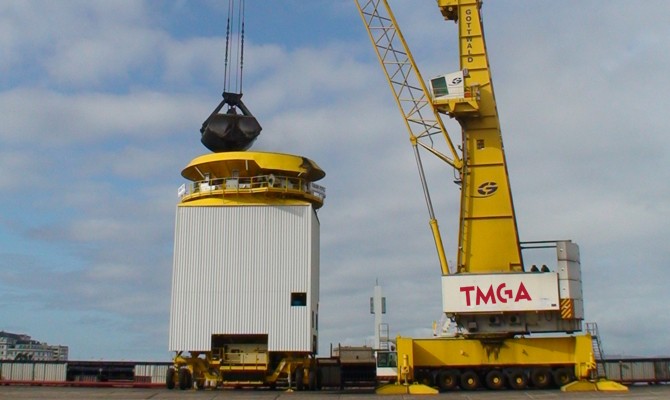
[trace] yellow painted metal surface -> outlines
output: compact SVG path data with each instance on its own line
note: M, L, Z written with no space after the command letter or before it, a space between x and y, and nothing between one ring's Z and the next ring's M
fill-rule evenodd
M221 359L214 357L213 352L194 352L187 355L179 354L175 356L174 361L175 372L182 368L187 368L190 372L194 382L202 387L216 387L222 385L250 385L255 386L275 383L281 376L288 377L298 369L303 369L301 385L307 386L309 384L308 371L316 368L313 358L308 354L297 353L284 355L275 368L271 369L267 359L267 354L253 353L239 353L232 359ZM232 372L237 374L232 379L227 375ZM246 372L246 378L257 378L255 379L239 379Z
M184 185L180 195L180 206L224 206L247 205L289 205L310 203L317 209L323 205L326 189L313 183L324 177L325 173L318 165L308 158L288 154L245 151L207 154L195 158L182 170L182 175L193 182L188 187Z
M198 181L204 179L204 174L208 173L212 176L223 177L232 177L234 169L245 176L260 175L274 171L280 171L285 175L305 178L310 181L317 181L325 177L325 172L313 161L305 157L280 153L244 151L242 152L227 152L206 154L195 158L186 166L182 172L183 177L192 181Z
M393 384L389 384L383 385L379 387L374 392L379 395L395 395L414 394L418 395L429 394L437 394L440 392L438 390L429 386L421 384L399 384L395 383Z
M566 319L570 319L575 318L575 312L574 307L575 307L574 303L574 299L568 298L564 299L560 299L560 306L561 318Z
M468 72L464 76L466 94L464 98L434 101L435 107L441 112L448 114L458 120L463 130L463 156L464 164L460 172L462 180L458 264L458 272L479 273L521 271L522 265L516 221L501 134L498 115L480 13L480 0L438 0L438 6L446 19L458 21L460 69Z
M519 271L523 269L515 216L500 129L498 116L479 10L481 3L477 0L437 0L444 17L458 22L460 67L464 74L464 93L462 98L432 98L429 92L387 1L376 0L362 3L355 1L402 115L415 151L419 147L430 152L457 170L462 187L458 245L457 272L482 273ZM460 156L440 117L445 114L457 119L463 130ZM446 274L448 269L439 233L436 229L428 192L424 186L431 220L431 227L440 258L442 273ZM442 154L433 145L431 140L439 134L444 138L451 154ZM421 161L417 156L419 171L423 181Z
M593 366L592 343L590 334L575 336L515 338L495 341L488 341L460 338L437 338L421 339L398 337L397 342L398 359L406 357L410 366L409 381L413 380L413 373L415 368L439 368L443 367L456 368L479 367L484 365L488 367L523 366L570 365L575 365L575 376L579 378L587 378Z
M616 382L602 379L603 380L592 381L584 380L572 382L562 387L561 386L561 391L568 392L590 392L594 391L613 392L627 392L629 389L625 386Z

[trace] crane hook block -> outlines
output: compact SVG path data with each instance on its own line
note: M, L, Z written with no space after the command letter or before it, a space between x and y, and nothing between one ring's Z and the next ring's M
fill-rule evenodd
M222 101L204 122L200 131L202 135L201 140L202 144L210 150L214 152L239 151L247 150L254 142L262 129L258 121L248 109L241 100L242 94L224 92ZM228 108L225 113L219 113L227 104Z

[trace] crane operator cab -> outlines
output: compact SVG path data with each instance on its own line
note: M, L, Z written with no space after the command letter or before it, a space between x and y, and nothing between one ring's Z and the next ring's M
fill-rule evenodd
M439 76L431 79L430 82L431 93L433 99L440 99L461 98L465 97L464 75L467 75L467 70L463 71L459 71Z
M398 358L397 351L378 350L376 353L376 376L378 383L390 383L395 382L398 376Z

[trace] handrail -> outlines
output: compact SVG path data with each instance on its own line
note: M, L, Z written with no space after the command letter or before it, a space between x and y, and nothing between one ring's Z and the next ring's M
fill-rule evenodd
M326 192L325 187L301 178L270 174L250 177L238 177L212 178L193 182L189 184L182 184L178 190L178 197L182 200L189 197L195 197L216 195L247 194L253 194L267 192L282 192L298 194L303 194L311 196L322 202L326 196Z

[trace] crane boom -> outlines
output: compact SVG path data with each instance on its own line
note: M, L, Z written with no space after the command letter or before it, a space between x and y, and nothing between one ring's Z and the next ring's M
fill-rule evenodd
M515 216L495 100L477 0L459 1L440 1L439 6L446 19L458 21L460 16L459 34L461 70L454 79L460 79L461 92L439 95L431 94L424 81L387 1L378 0L356 1L356 3L405 123L417 161L421 181L428 206L431 226L440 256L443 276L448 274L440 237L417 147L427 150L457 170L461 187L457 272L472 273L510 272L523 270ZM439 114L447 114L458 121L462 128L462 156L458 154ZM444 138L450 152L449 157L436 149L433 141L435 136ZM446 89L446 77L442 76L432 80L433 89L443 81Z
M463 163L439 115L430 98L428 90L401 31L397 27L397 23L388 2L378 0L356 0L356 4L367 29L369 36L402 116L407 129L417 165L420 179L429 214L429 223L436 247L442 274L449 275L449 269L437 221L434 212L418 147L423 148L456 169L460 169ZM451 155L445 155L434 147L434 136L445 138Z

